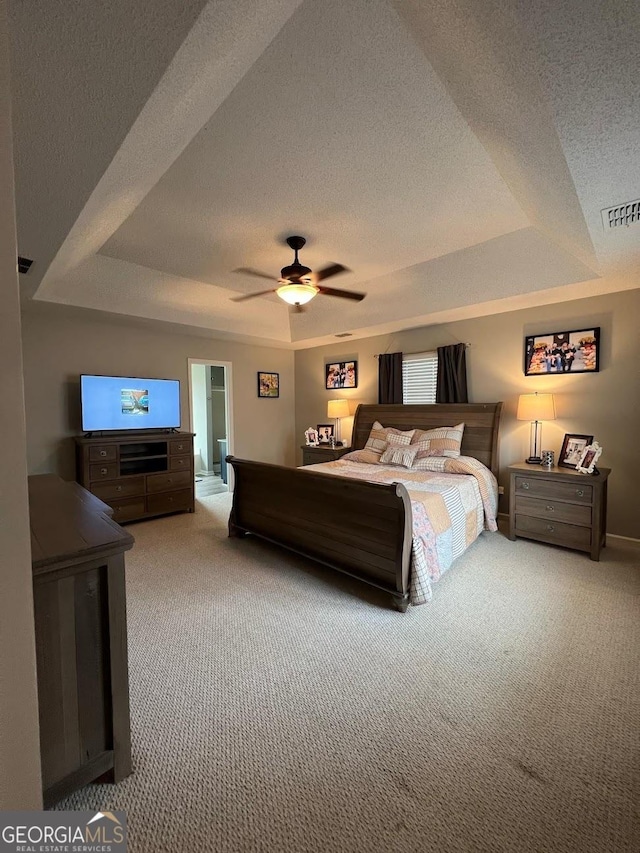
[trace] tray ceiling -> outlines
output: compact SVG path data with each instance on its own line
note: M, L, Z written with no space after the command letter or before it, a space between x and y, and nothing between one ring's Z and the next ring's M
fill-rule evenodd
M181 4L144 0L129 19L130 3L110 3L110 14L72 14L66 4L15 3L12 12L17 210L20 253L36 259L29 276L22 279L25 297L169 322L295 347L315 345L345 331L365 335L639 285L640 232L604 234L599 209L640 195L637 57L640 13L633 3L608 15L608 4L499 2L495 0L334 0L194 1ZM292 258L283 238L295 232L308 238L300 260L313 269L337 260L351 269L335 285L369 293L361 304L317 296L303 314L294 314L274 296L236 304L231 296L264 289L261 281L231 272L238 267L255 267L275 276Z

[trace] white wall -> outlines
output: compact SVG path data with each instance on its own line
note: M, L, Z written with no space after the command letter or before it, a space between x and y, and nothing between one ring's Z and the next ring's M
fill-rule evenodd
M41 809L41 789L30 544L28 513L25 425L20 336L20 316L16 262L15 222L6 0L0 0L0 402L0 469L2 473L0 484L0 809Z

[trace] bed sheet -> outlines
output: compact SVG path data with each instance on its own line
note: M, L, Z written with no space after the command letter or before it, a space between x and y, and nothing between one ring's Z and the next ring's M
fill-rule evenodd
M432 584L437 581L484 530L496 531L498 490L496 478L482 463L471 457L446 458L433 456L428 462L431 471L418 471L403 467L361 463L344 459L304 467L306 471L316 471L380 483L402 483L407 489L411 502L413 519L410 600L413 605L422 604L432 599Z

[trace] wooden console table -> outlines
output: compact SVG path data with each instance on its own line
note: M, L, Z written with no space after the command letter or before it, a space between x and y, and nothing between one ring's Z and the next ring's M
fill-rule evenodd
M76 437L77 479L80 484L110 506L117 521L122 523L180 511L194 512L193 433L139 433L135 432L91 437Z
M124 554L135 543L132 536L111 519L112 509L76 483L65 482L55 475L29 476L29 493L42 772L44 805L48 808L63 797L97 779L118 782L131 772Z

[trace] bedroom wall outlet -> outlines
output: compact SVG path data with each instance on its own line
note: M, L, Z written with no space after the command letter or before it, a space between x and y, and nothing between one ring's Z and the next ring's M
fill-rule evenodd
M505 491L504 486L500 485L499 484L498 491L499 495L504 495Z

